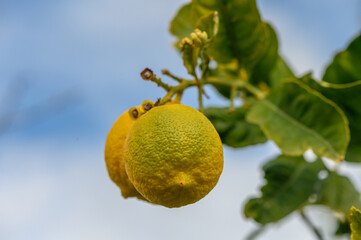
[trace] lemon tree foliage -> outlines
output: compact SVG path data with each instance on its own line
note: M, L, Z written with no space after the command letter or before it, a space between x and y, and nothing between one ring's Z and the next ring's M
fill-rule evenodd
M190 11L191 7L191 3L188 3L181 7L178 12L174 18L171 22L169 30L174 36L176 36L181 39L185 37L188 37L193 30L193 27L191 21Z
M349 216L351 224L350 223L351 229L351 239L354 240L361 240L361 214L360 210L354 207L352 207L351 210L350 216Z
M361 162L360 101L361 103L360 74L360 61L361 57L360 44L361 37L357 37L346 50L338 54L326 71L322 81L316 81L309 77L303 77L295 75L285 60L278 52L278 42L277 35L272 26L262 20L255 0L194 0L181 8L171 23L171 28L181 25L190 38L191 33L200 28L200 19L205 19L215 13L219 16L218 31L214 38L204 49L204 55L198 54L198 60L193 59L193 74L198 69L204 78L202 84L211 84L225 97L230 100L230 108L216 107L205 109L204 113L214 124L224 144L234 147L243 147L263 142L267 139L274 141L284 154L266 164L264 168L267 183L262 189L262 195L249 201L245 207L245 215L262 224L278 221L289 214L308 205L310 196L316 197L316 204L324 205L346 216L350 205L358 205L360 200L358 193L348 178L326 168L320 159L314 162L307 162L302 157L305 151L310 149L319 157L325 157L339 162L343 160ZM204 61L205 57L217 63L212 67L198 64L199 60ZM243 107L234 109L233 99L242 97ZM328 176L324 179L319 179L320 171L328 171ZM171 31L181 42L184 35ZM178 24L179 18L190 22L186 24Z
M361 51L361 36L356 37L350 44L347 49L341 52L336 55L333 61L326 70L323 77L323 81L334 83L349 83L361 80L361 59L360 55Z
M269 84L271 88L275 88L277 87L281 84L283 80L293 78L296 76L293 73L293 72L285 61L284 59L283 59L279 56L273 68L270 73L269 80Z
M199 19L203 16L215 11L218 12L220 20L218 35L209 50L209 54L219 63L228 63L234 59L238 60L239 64L244 65L249 68L253 67L258 63L267 55L269 51L274 51L273 47L278 47L276 45L271 47L271 41L269 41L272 33L267 24L262 21L256 5L256 0L250 0L226 1L212 0L193 0L191 8L191 20L194 27L197 25ZM270 61L274 62L276 57Z
M361 207L360 194L355 188L350 180L346 176L342 176L337 174L333 172L330 172L327 178L323 180L321 185L321 189L319 193L319 198L318 203L330 207L332 210L340 212L348 212L351 207L354 206L359 208Z
M273 140L282 150L285 154L292 155L302 155L306 150L311 149L319 156L324 156L337 161L343 160L349 139L349 135L348 122L344 114L338 106L318 93L296 79L285 81L285 82L275 89L264 99L256 103L247 115L247 119L252 123L259 124L269 139Z
M352 162L361 162L361 109L360 105L361 99L361 80L349 83L337 84L330 83L323 81L319 82L308 76L303 77L303 81L307 84L312 88L318 91L326 97L334 102L341 107L347 117L349 124L351 135L351 139L347 149L345 160Z
M248 109L242 108L238 108L233 111L228 108L206 108L204 113L212 123L221 137L222 143L231 147L237 148L266 142L267 139L260 128L257 125L247 122L245 118Z
M236 148L241 148L270 141L275 143L283 154L266 163L263 167L266 183L261 189L260 195L249 199L244 206L244 214L262 225L279 221L294 212L299 213L318 239L323 239L322 235L302 211L310 205L323 205L334 213L339 224L336 234L349 234L351 221L352 239L360 239L360 212L353 208L348 219L351 206L360 207L360 194L349 178L338 173L338 167L330 168L328 164L323 164L326 158L337 166L345 164L342 160L361 164L361 35L352 40L348 47L336 55L326 70L321 80L314 79L311 75L299 76L293 72L286 60L279 54L276 28L263 20L255 0L193 0L179 8L170 23L169 31L176 38L174 46L178 52L189 75L183 78L172 74L168 69L161 72L176 81L177 85L167 85L149 69L141 74L142 78L156 83L166 91L166 95L155 103L151 111L148 107L135 108L135 119L127 125L118 119L108 136L105 157L110 177L120 187L124 197L135 197L168 207L177 207L196 202L210 191L217 182L220 173L211 168L207 170L201 159L209 154L222 152L220 140L226 145ZM197 87L199 108L215 127L212 134L216 151L201 148L210 136L194 134L210 124L200 112L198 120L191 121L183 114L174 113L167 104L179 103L183 92L190 87ZM210 85L229 101L229 106L204 108L202 99L207 95L204 85ZM176 135L174 131L183 132L192 125L194 129L180 138L195 137L190 141L183 141L180 150L170 143ZM317 155L316 161L306 161L303 156L308 149ZM162 113L168 120L160 121L159 109L168 109ZM216 159L220 160L220 156L206 160L208 164ZM197 187L186 188L185 182ZM133 191L127 195L125 186ZM193 152L194 145L201 147ZM235 102L241 102L240 106L236 106ZM217 162L219 171L221 160Z
M245 217L252 218L260 224L265 224L278 221L306 204L312 193L315 193L318 180L318 175L320 171L324 169L324 165L320 159L310 163L305 161L303 157L293 157L281 155L265 164L263 167L264 177L267 182L261 189L262 196L256 198L250 199L244 207Z

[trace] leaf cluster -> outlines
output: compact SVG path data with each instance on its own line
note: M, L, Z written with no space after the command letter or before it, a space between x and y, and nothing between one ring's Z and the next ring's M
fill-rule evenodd
M194 81L176 89L181 91L190 86L198 86L199 94L200 110L203 111L202 98L204 94L203 85L210 84L224 97L229 99L229 107L212 107L204 109L204 113L214 125L224 144L234 148L240 148L265 142L269 140L277 144L282 153L265 164L263 170L266 183L261 189L260 196L249 199L244 208L245 216L253 219L262 226L279 221L294 212L298 212L309 222L304 214L304 208L310 205L324 205L335 213L340 224L337 234L349 232L347 216L351 206L361 207L360 195L347 176L339 175L337 169L329 169L323 164L325 159L335 161L337 165L344 161L361 163L361 35L355 38L346 49L336 55L320 80L314 79L311 74L303 76L296 76L278 50L278 38L273 26L263 20L258 10L256 0L193 0L181 7L171 22L170 31L176 38L175 47L180 52L185 67ZM303 156L309 149L318 157L313 161L305 160ZM241 106L234 106L235 99L241 99ZM321 235L315 230L317 236Z

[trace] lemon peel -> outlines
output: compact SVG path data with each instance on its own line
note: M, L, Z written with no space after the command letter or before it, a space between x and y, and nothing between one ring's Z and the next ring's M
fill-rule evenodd
M137 119L129 133L124 145L125 168L130 180L139 193L152 203L159 204L170 208L179 207L196 202L208 194L216 185L223 169L223 147L219 136L215 129L208 119L200 112L188 106L180 104L169 104L155 107Z
M143 196L135 189L133 185L129 179L127 174L125 170L124 153L124 143L129 132L135 121L130 116L129 111L126 111L116 120L112 127L107 136L104 155L107 169L109 176L114 183L120 188L122 196L125 198L131 197L135 197L139 199L145 200Z

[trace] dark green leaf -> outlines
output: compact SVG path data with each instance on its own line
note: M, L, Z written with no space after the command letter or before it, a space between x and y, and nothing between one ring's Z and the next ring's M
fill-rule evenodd
M190 14L191 14L191 3L188 3L181 7L171 22L169 30L174 36L178 37L179 40L190 35L191 32L193 32L193 26L192 26Z
M260 128L256 125L249 123L245 120L245 117L247 110L243 108L238 108L233 112L229 112L229 108L206 108L204 113L212 123L215 127L221 138L222 142L226 145L236 148L245 147L245 146L257 144L266 142L267 140Z
M301 157L293 157L281 155L275 159L265 164L263 168L267 182L261 189L262 196L258 198L250 199L246 205L244 211L247 218L252 218L259 223L264 224L276 222L306 204L311 194L315 192L315 187L318 182L318 173L325 168L320 158L313 162L307 162Z
M337 229L335 233L336 236L338 236L346 234L350 235L349 234L351 233L350 224L348 221L339 221L338 219L338 224Z
M345 114L348 119L350 128L351 138L350 143L347 150L345 158L346 161L355 162L361 162L361 99L361 81L354 82L345 84L334 84L322 81L323 82L318 82L309 77L304 77L303 81L308 84L311 88L315 89L321 93L326 97L334 102L341 107Z
M334 83L348 83L356 81L361 79L361 34L351 42L347 49L341 52L336 55L333 61L326 70L323 77L323 81Z
M350 219L351 235L351 239L354 240L361 240L361 212L357 209L354 207L352 207L351 210Z
M280 58L278 54L278 41L277 36L274 30L271 25L267 24L266 26L267 26L269 34L268 41L265 43L268 44L267 49L263 57L256 65L253 71L251 72L250 81L251 82L255 84L259 84L261 82L266 82L269 86L270 84L271 78L270 74L272 69L274 69L275 65Z
M330 172L328 177L324 180L323 180L321 188L319 203L327 206L331 208L332 210L347 213L352 206L361 207L360 194L355 188L351 181L345 176L341 176L334 172Z
M308 149L312 149L316 155L326 157L338 161L343 160L350 137L349 134L348 122L342 110L334 103L316 91L310 88L296 79L291 79L283 82L278 88L271 91L269 95L264 99L255 104L247 116L247 120L260 126L268 138L274 141L281 149L285 154L294 156L301 155Z
M246 68L252 68L263 58L264 58L269 50L270 44L270 37L271 33L269 27L261 20L255 0L229 0L225 1L213 0L193 0L191 10L191 20L194 27L195 27L201 17L209 14L209 13L217 11L219 15L219 30L217 35L209 50L209 54L219 63L228 63L235 59L237 59L240 64L246 66Z

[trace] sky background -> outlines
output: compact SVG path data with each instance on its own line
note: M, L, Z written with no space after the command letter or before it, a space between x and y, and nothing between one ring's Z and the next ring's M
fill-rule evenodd
M212 192L198 203L177 209L169 209L133 199L122 200L119 190L108 178L103 157L105 138L112 124L121 113L147 99L153 100L164 95L164 91L153 84L141 80L139 73L147 66L160 76L161 69L168 69L178 75L187 76L180 57L171 46L174 39L168 32L168 23L180 6L188 1L142 0L125 1L119 0L0 0L0 238L6 240L39 240L118 239L122 240L151 239L163 240L170 239L242 239L258 226L252 221L244 218L241 209L247 198L257 195L259 186L263 183L260 165L280 152L273 142L237 150L225 147L225 162L224 171L218 184ZM258 4L263 17L274 25L280 39L280 51L297 74L313 71L316 77L321 77L324 70L336 52L343 49L361 30L361 2L357 0L259 0ZM271 227L258 239L315 239L296 214ZM314 209L311 217L317 224L328 223L329 227L322 230L328 234L334 223L325 209ZM361 188L360 166L344 164L340 170L351 175L357 186ZM228 103L212 90L208 89L211 99L205 101L206 106L215 105L224 106ZM196 89L186 91L183 103L197 108Z

